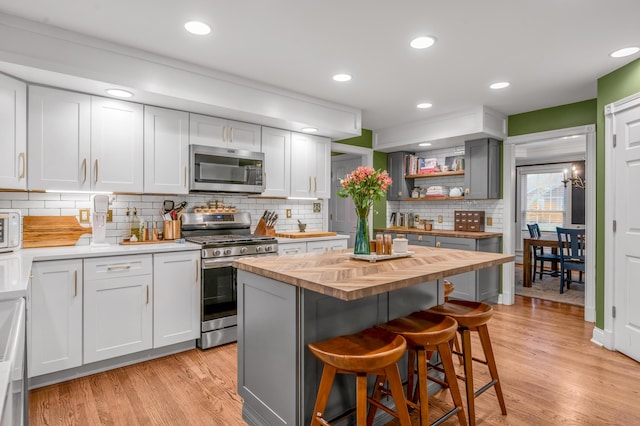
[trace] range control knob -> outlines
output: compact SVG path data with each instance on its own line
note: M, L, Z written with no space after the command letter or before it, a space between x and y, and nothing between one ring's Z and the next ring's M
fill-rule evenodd
M256 253L259 253L263 251L263 247L258 245L255 249Z
M241 254L245 254L247 251L247 247L241 247L240 252Z
M225 249L224 252L224 254L228 256L229 255L231 255L231 250L229 249Z
M272 246L270 245L266 245L264 248L265 252L268 252L272 251Z
M213 252L214 256L220 256L221 253L220 250L216 250Z

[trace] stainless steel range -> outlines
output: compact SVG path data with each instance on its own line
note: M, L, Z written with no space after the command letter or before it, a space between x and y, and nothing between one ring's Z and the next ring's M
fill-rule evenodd
M240 258L277 255L278 249L277 241L274 237L254 235L250 232L251 218L248 212L214 212L210 213L185 213L182 217L181 231L187 241L201 245L201 291L202 295L201 308L201 337L197 342L198 347L204 349L232 342L237 340L237 290L236 271L232 265L233 261Z

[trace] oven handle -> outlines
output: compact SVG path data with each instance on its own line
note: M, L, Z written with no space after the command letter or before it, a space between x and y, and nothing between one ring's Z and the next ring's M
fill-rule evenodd
M233 261L225 260L224 261L207 259L202 259L202 269L212 269L230 267L232 266Z

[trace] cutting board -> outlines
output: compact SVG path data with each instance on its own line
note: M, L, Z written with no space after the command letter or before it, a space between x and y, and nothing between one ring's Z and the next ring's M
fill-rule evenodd
M276 237L301 239L299 238L311 238L320 237L337 236L336 232L309 231L303 232L277 232Z
M47 247L62 246L74 246L82 234L92 233L92 227L84 227L80 225L75 216L25 216L23 219L23 248Z

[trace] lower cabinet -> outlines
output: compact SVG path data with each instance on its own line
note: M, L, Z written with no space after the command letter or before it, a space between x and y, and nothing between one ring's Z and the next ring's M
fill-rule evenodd
M278 255L290 255L302 253L320 253L333 250L338 250L347 248L348 244L348 238L342 238L340 239L334 239L310 241L301 241L285 242L279 241L278 246Z
M199 338L201 326L200 317L200 251L155 254L153 267L154 281L154 296L153 347L156 348Z
M32 377L81 366L82 360L83 268L82 259L36 262L32 265L32 276L30 288L27 322L28 350L28 376Z
M136 256L119 256L87 259L83 262L85 267L84 328L84 364L124 355L152 348L153 328L153 292L152 255L138 255Z

